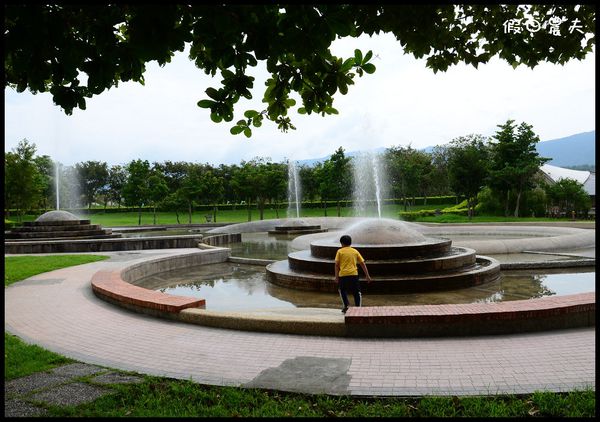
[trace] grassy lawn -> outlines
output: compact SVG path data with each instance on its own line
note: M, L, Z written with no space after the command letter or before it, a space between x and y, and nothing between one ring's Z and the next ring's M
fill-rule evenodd
M412 398L359 398L347 396L312 395L255 389L210 386L187 381L160 377L144 376L144 382L139 384L112 385L113 393L99 398L90 403L74 406L49 406L49 416L80 417L186 417L199 416L252 417L304 417L308 416L325 417L363 417L367 416L394 417L526 417L530 416L553 417L595 417L595 391L591 389L566 393L537 392L525 395L509 395L482 397L442 397L428 396ZM74 361L34 345L27 344L17 337L5 332L5 381L53 368ZM5 257L5 286L42 272L106 258L102 256L85 255ZM89 377L83 381L94 384Z
M103 260L108 258L108 256L92 255L46 255L42 256L15 256L5 257L5 271L4 275L5 281L5 287L17 281L25 279L34 275L62 268L72 266Z
M428 217L421 217L415 222L452 223L516 222L563 222L572 220L566 218L560 219L521 217L509 217L477 215L471 221L465 216L448 214ZM92 224L99 224L105 227L138 226L138 212L100 213L81 215L81 218L90 219ZM218 210L216 223L242 223L248 221L248 210L241 208L234 210ZM156 225L171 225L178 224L177 217L174 212L157 212L156 219ZM382 217L395 219L399 218L399 212L404 210L403 205L384 205L381 211ZM325 211L321 208L301 208L299 217L325 217ZM263 219L287 218L287 210L282 208L278 210L267 208L264 212ZM407 211L418 211L424 209L441 209L454 206L454 203L435 205L423 205L408 207ZM198 224L206 223L205 215L213 213L206 211L197 211L192 214L191 224ZM154 224L153 212L142 212L141 225L150 225ZM344 217L354 216L354 209L350 207L341 207L340 215ZM251 208L251 221L257 221L261 219L257 208ZM327 217L337 217L337 207L327 207ZM190 224L188 215L179 213L179 224ZM33 221L38 215L25 215L22 221ZM372 208L369 216L374 217L378 215L376 209Z

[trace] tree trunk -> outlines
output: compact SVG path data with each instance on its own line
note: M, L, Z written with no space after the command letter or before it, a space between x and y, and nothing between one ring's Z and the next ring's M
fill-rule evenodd
M176 208L175 212L176 214L176 218L177 224L181 224L180 221L179 216L179 214Z
M213 209L213 222L217 223L217 206L218 205L214 204Z
M248 218L248 222L250 222L252 220L251 215L251 210L250 199L248 199L247 204Z
M337 204L337 216L340 217L341 217L340 202L338 199L336 206Z
M323 204L324 212L324 216L327 217L327 204L326 202L322 202Z
M141 225L141 217L142 209L141 205L138 209L138 225Z
M504 211L505 217L507 217L509 216L509 200L510 192L508 189L507 192L505 202L505 213Z
M153 224L156 225L156 208L154 205L153 210Z
M471 221L472 219L473 214L472 203L471 198L467 199L468 216L468 220Z
M278 206L277 201L275 201L275 208L276 218L279 219Z
M519 217L519 212L520 200L522 193L522 192L520 189L517 193L516 204L514 213L514 217Z
M190 201L188 204L188 224L191 224L192 222L192 204Z

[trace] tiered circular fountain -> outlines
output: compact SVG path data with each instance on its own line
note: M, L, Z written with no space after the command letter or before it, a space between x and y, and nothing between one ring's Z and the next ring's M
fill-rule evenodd
M27 240L34 241L63 240L90 239L121 237L121 234L113 234L111 229L104 229L99 225L92 225L89 220L80 219L71 213L63 210L54 210L41 215L34 222L24 222L22 227L16 228L4 234L7 241L23 241Z
M453 247L451 239L429 238L410 228L402 222L376 219L365 219L341 232L336 237L312 241L308 250L289 253L287 260L279 261L268 265L266 269L269 281L274 284L295 289L329 292L338 291L334 276L334 260L336 252L340 247L339 237L344 234L352 236L352 246L358 250L364 258L373 282L367 284L360 269L362 287L364 292L384 293L402 293L457 289L475 286L498 279L500 272L500 264L496 259L476 255L475 250L462 247Z
M278 226L275 226L274 230L267 231L269 235L302 235L307 234L325 232L329 229L324 229L319 225L310 224L303 220L293 219L288 222Z

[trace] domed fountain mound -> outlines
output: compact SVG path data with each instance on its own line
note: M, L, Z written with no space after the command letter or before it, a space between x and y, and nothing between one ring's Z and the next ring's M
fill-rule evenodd
M451 246L451 240L445 239L428 238L409 228L401 222L393 222L377 220L366 220L348 228L345 232L353 238L352 246L358 250L365 259L373 282L367 285L361 270L363 292L379 293L397 293L455 289L475 286L494 280L499 276L500 268L499 262L491 258L476 255L473 249ZM268 280L274 284L297 289L336 292L337 288L334 277L335 255L340 246L339 237L311 242L309 250L289 253L287 260L279 261L267 266Z
M99 225L94 225L90 224L90 220L85 219L81 219L69 212L60 210L54 210L41 215L34 222L24 222L22 227L16 228L9 232L5 233L6 240L33 240L37 241L52 240L66 240L108 238L121 237L121 234L113 234L111 229L104 229Z

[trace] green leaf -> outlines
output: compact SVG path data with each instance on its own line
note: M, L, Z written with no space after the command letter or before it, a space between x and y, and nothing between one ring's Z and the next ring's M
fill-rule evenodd
M214 88L210 87L205 90L205 91L208 96L216 100L218 100L220 99L220 95L218 91Z
M373 54L371 50L369 50L365 56L362 62L366 64L371 58Z
M297 102L293 99L287 99L286 98L285 103L287 107L291 107L295 105L296 103Z
M200 107L205 108L211 108L215 102L211 100L205 100L207 99L198 101L197 105Z
M252 134L251 128L247 127L243 130L245 136L248 138L250 138Z
M253 110L248 110L244 112L244 116L247 118L253 118L259 115L259 113L257 111Z
M258 127L262 126L262 120L260 119L254 119L252 122L253 126Z
M350 59L345 60L340 69L341 72L346 72L348 71L354 66L355 62L353 58L348 58Z
M239 126L247 126L246 121L244 120L239 120L236 124Z
M307 112L305 107L301 107L296 111L300 114L306 114Z
M359 49L355 49L354 53L355 55L355 63L358 65L362 64L362 53Z
M221 116L215 113L211 113L210 117L212 121L216 123L220 123L223 119Z
M374 73L376 69L375 65L371 64L372 63L367 63L362 66L362 68L366 73L370 74Z
M238 126L234 126L230 129L230 133L234 135L240 134L244 129L243 127Z

